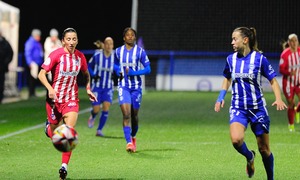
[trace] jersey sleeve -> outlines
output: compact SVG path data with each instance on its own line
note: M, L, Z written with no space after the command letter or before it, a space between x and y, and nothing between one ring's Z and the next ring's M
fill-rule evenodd
M141 58L141 62L143 65L145 67L150 65L150 61L144 49L142 49Z
M277 75L271 64L270 64L265 56L263 56L262 59L261 67L261 71L262 75L268 79L270 82L274 77L278 76Z
M118 47L114 52L114 63L116 66L120 66L120 58L118 54L118 53L120 50Z
M285 54L281 54L280 59L279 67L279 71L282 75L289 76L290 74L288 65L288 61L286 60L287 58L286 59Z
M229 59L230 59L228 56L227 58L223 72L223 76L228 79L231 79L231 69L229 63Z
M58 54L59 50L54 50L54 51L50 53L48 57L46 59L41 66L46 72L48 72L52 70L52 69L57 63L59 59L59 58L56 57L60 54L59 53Z

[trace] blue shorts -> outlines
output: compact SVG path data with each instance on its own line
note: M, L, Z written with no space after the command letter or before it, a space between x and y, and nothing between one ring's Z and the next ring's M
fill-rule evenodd
M94 87L93 92L96 97L98 102L94 101L93 103L92 101L92 106L100 105L101 104L106 101L107 102L108 102L112 103L113 95L113 89L105 89L99 88L95 88Z
M134 109L139 109L141 104L142 98L142 89L132 90L129 89L125 87L119 87L118 91L119 103L120 105L125 104L130 104L132 105Z
M265 133L269 133L270 120L269 117L268 112L266 108L262 109L243 110L239 109L231 108L229 114L230 112L230 124L234 122L237 122L242 124L246 129L248 125L248 123L250 123L252 131L256 136L259 136Z

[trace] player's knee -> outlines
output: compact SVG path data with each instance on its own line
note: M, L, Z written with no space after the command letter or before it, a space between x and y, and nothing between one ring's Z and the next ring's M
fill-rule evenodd
M235 149L237 149L242 145L242 141L237 139L232 139L232 144Z
M126 114L128 115L124 115L123 118L125 120L129 120L130 118L130 114Z
M258 149L262 157L265 158L269 157L270 153L271 153L270 150L267 146L263 146L265 147L259 147Z

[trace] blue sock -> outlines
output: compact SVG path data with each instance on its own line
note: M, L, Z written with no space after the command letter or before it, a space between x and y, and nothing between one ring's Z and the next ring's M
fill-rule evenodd
M241 154L247 158L247 160L251 160L253 158L253 154L252 153L247 147L245 142L243 142L242 146L238 147L234 147L236 146L233 147Z
M108 116L108 111L102 111L101 118L100 116L99 124L97 130L102 130L107 120Z
M138 131L138 126L134 126L133 128L132 126L131 136L134 137L135 137Z
M131 141L131 135L130 134L131 130L130 126L124 126L123 129L125 139L127 143L130 143Z
M268 180L272 180L274 179L273 175L274 177L274 157L272 153L271 153L269 157L265 158L263 158L263 163L267 174Z

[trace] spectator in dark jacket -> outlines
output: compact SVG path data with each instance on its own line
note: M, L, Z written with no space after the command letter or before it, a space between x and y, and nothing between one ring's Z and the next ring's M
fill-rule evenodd
M5 75L7 71L8 73L8 66L11 61L12 61L13 55L13 50L10 44L2 35L1 28L0 31L0 104L1 104L4 97L4 93L5 79Z

